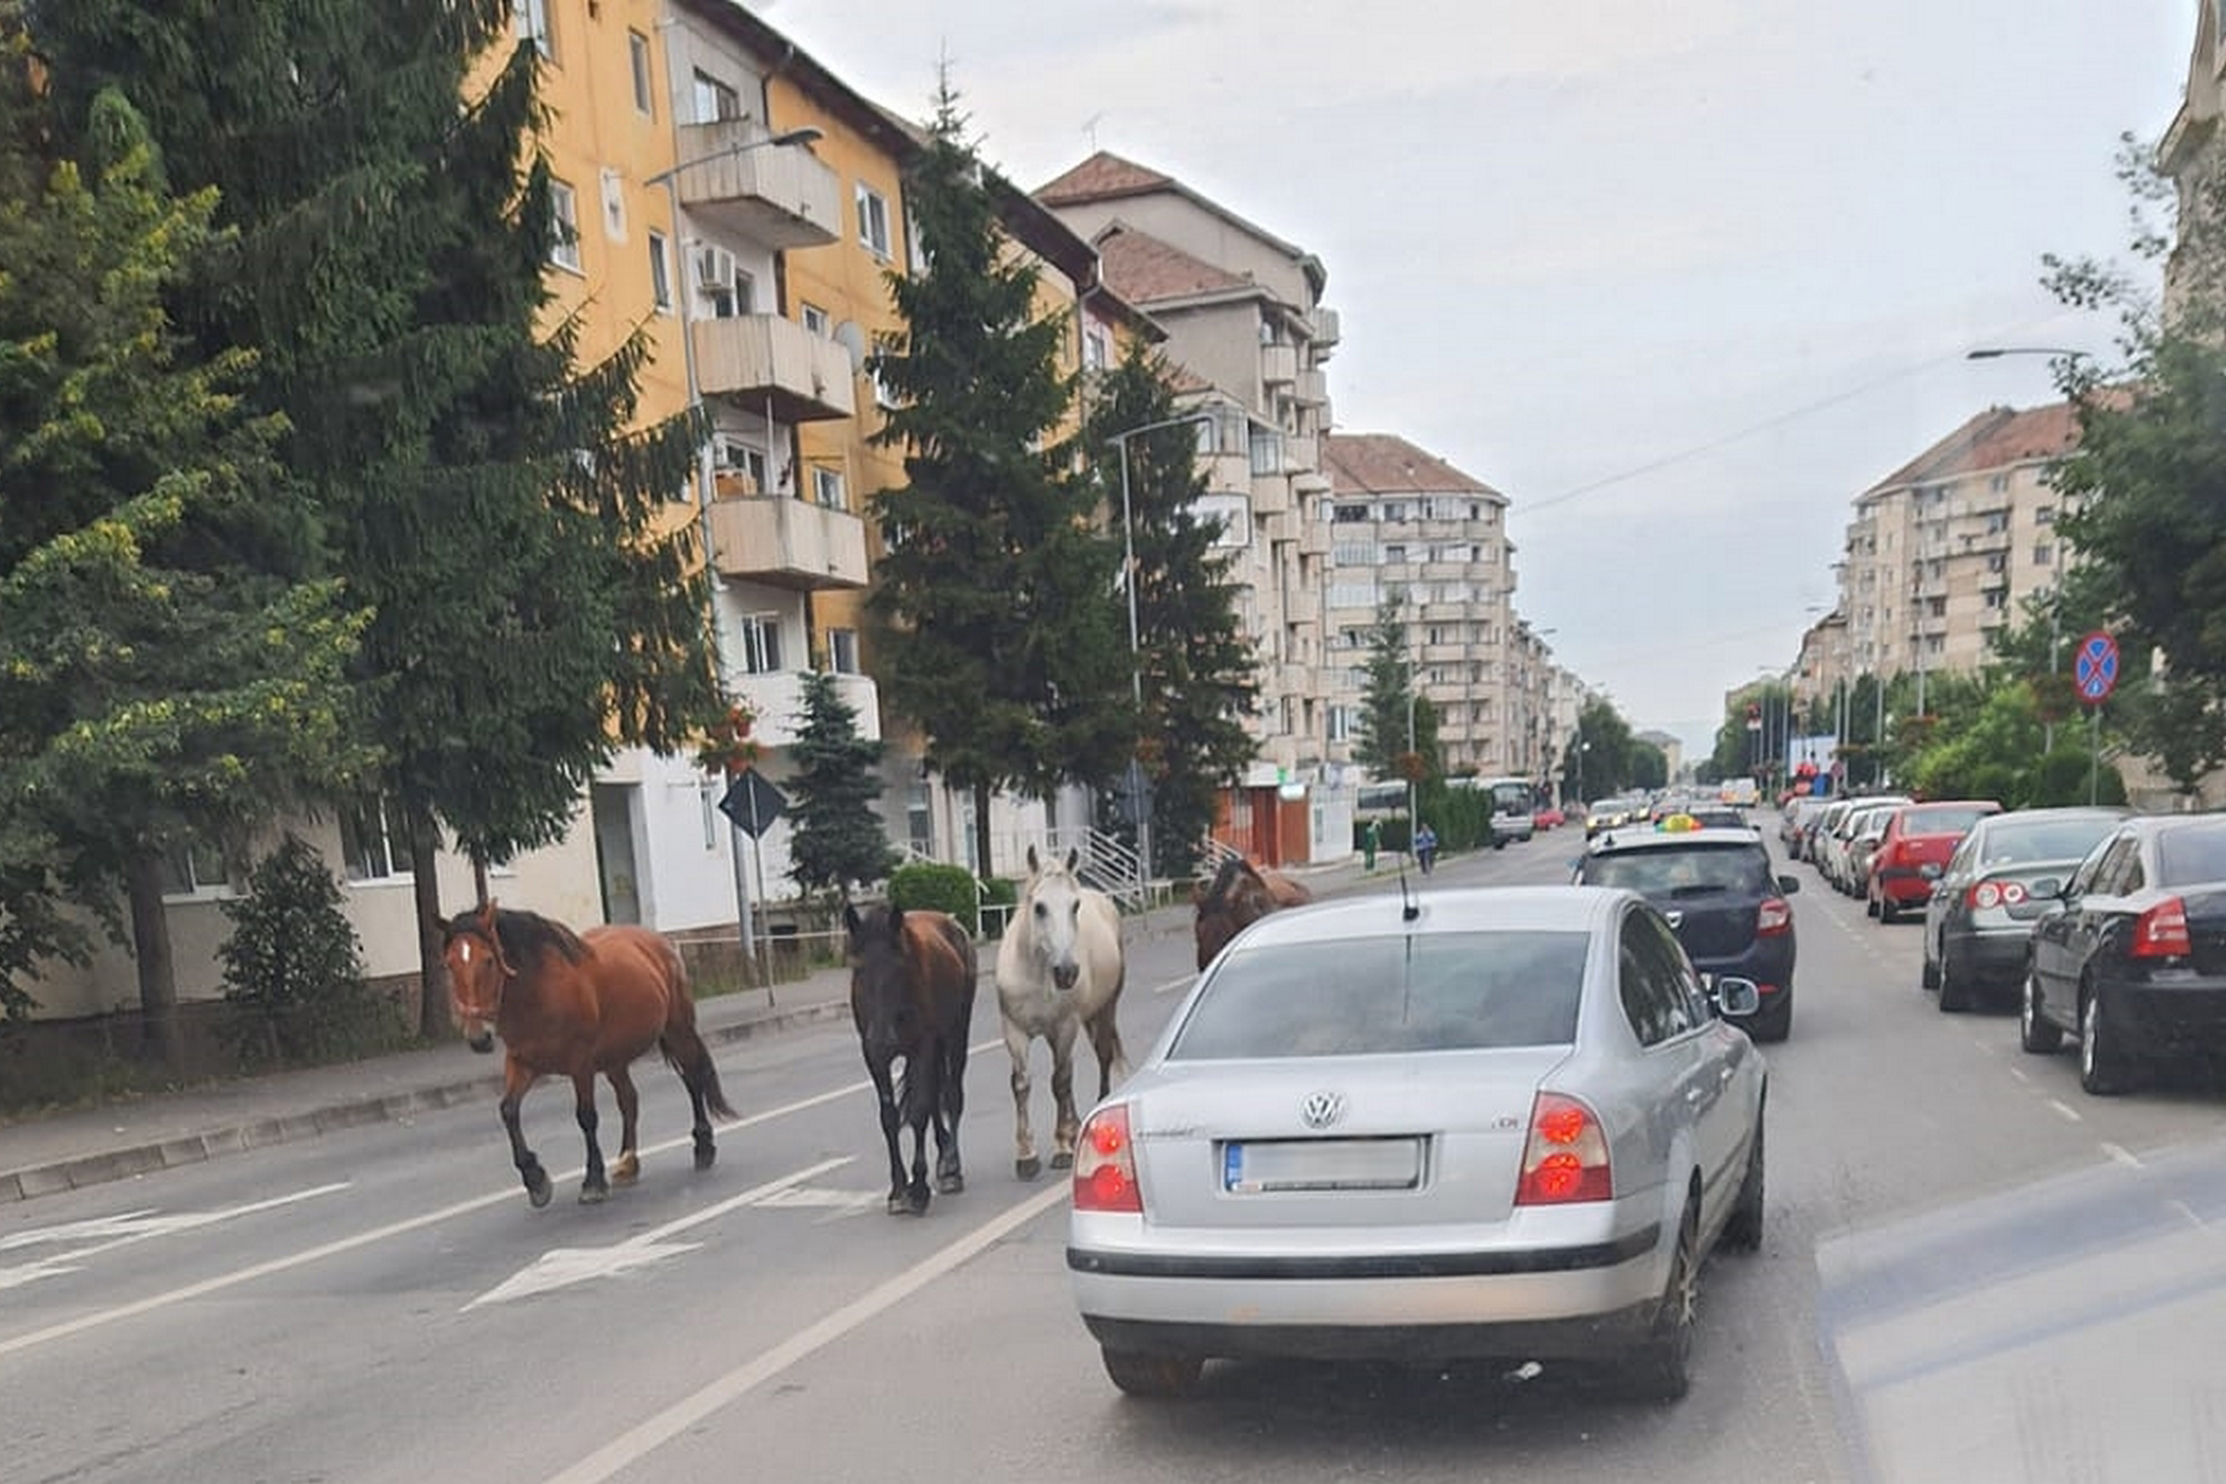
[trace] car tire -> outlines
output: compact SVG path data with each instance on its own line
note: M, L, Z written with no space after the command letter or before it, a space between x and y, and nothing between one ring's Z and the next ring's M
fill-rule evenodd
M1900 913L1899 905L1887 894L1882 891L1879 894L1877 916L1881 925L1890 925L1898 920Z
M2113 1096L2130 1090L2130 1079L2117 1043L2117 1035L2102 1012L2099 994L2087 985L2080 1001L2080 1034L2078 1050L2081 1088L2092 1096Z
M1761 1248L1764 1232L1765 1174L1765 1122L1762 1110L1758 1109L1757 1120L1746 1171L1732 1210L1720 1238L1722 1245L1733 1251L1754 1252Z
M1967 993L1961 983L1952 973L1949 961L1944 955L1937 967L1938 1009L1943 1013L1957 1013L1971 1008L1971 1003Z
M1757 1043L1781 1043L1789 1038L1792 1018L1792 987L1788 985L1780 989L1780 999L1748 1020L1746 1028L1751 1039Z
M1667 1283L1655 1316L1637 1354L1622 1367L1623 1389L1637 1399L1664 1402L1681 1399L1689 1390L1691 1352L1698 1311L1702 1262L1698 1198L1687 1203L1681 1223Z
M2019 1027L2021 1048L2028 1053L2038 1055L2054 1054L2062 1047L2063 1029L2041 1015L2037 982L2029 967L2021 991Z
M1203 1359L1195 1356L1152 1354L1101 1347L1101 1358L1106 1373L1121 1392L1137 1397L1168 1398L1184 1395L1194 1387L1202 1374Z
M1866 917L1875 918L1879 915L1877 901L1866 894L1865 901L1865 909Z

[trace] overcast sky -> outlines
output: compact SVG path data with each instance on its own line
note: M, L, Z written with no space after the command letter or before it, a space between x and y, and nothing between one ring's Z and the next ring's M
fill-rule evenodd
M1337 428L1400 434L1509 494L1522 613L1636 724L1705 739L1727 688L1791 663L1802 629L1835 600L1833 572L1853 497L1988 404L2034 405L2052 398L2045 359L1965 361L1978 344L2065 345L2107 353L2111 325L2062 310L2040 286L2043 253L2124 255L2130 199L2114 173L2120 133L2155 139L2171 121L2185 78L2199 0L1374 0L943 0L775 0L760 12L863 93L924 116L945 55L989 161L1033 189L1100 147L1170 174L1323 259L1345 337L1328 369Z

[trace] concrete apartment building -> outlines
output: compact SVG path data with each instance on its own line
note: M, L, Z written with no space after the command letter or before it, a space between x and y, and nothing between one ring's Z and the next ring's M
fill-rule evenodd
M2069 403L2024 410L1989 408L1860 496L1846 534L1838 608L1846 623L1845 661L1856 673L1894 674L1976 670L1985 662L1990 635L2021 618L2021 602L2056 583L2065 553L2052 528L2061 500L2044 482L2048 465L2075 446L2077 419Z
M1331 433L1323 440L1324 462L1332 484L1331 549L1326 618L1333 659L1325 676L1332 758L1350 761L1379 604L1396 599L1414 651L1418 692L1436 706L1444 766L1453 773L1544 775L1537 764L1549 722L1544 677L1551 668L1540 643L1514 613L1512 547L1505 537L1506 495L1394 434Z
M1250 791L1320 781L1330 750L1332 707L1323 688L1330 478L1323 468L1319 443L1330 416L1325 366L1339 337L1337 314L1322 304L1327 272L1315 255L1268 232L1165 174L1100 151L1036 191L1036 198L1098 249L1104 284L1166 330L1165 354L1184 373L1178 383L1186 408L1212 416L1201 450L1210 488L1203 508L1222 516L1245 626L1256 642L1261 704L1252 724L1259 751L1243 786ZM1308 854L1350 845L1324 838Z

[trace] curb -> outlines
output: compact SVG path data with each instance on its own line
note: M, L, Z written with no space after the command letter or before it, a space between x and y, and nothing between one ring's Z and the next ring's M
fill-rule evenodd
M413 1113L443 1109L499 1091L503 1080L499 1074L485 1074L416 1090L350 1099L297 1113L239 1123L196 1134L150 1142L0 1173L0 1203L18 1202L193 1164L268 1146L316 1137L331 1131L402 1119ZM703 1039L710 1045L725 1045L850 1015L847 1000L834 1000L756 1015L720 1026L702 1028Z

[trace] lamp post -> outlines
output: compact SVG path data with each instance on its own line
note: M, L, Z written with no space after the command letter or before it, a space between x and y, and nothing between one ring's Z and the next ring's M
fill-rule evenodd
M1140 723L1143 715L1140 635L1128 441L1137 436L1182 426L1213 422L1212 413L1197 413L1154 421L1108 435L1107 440L1116 446L1119 465L1124 553L1123 584L1125 590L1129 644L1131 651L1132 701ZM1151 812L1141 762L1132 751L1129 767L1128 791L1137 826L1139 885L1148 897L1152 868Z
M692 332L692 299L686 280L687 257L683 240L677 176L683 171L762 148L810 144L823 137L823 130L807 126L754 139L740 140L725 148L681 163L645 178L644 185L662 185L667 196L674 247L680 249L672 283L678 295L685 389L690 412L704 424L698 450L696 479L699 528L706 568L707 616L715 661L720 663L723 690L725 665L719 658L719 631L715 589L717 571L710 508L715 490L714 447L710 420L704 409ZM740 942L745 961L754 955L755 934L747 869L739 843L744 831L736 824L734 861ZM764 971L769 995L772 987L768 967Z

